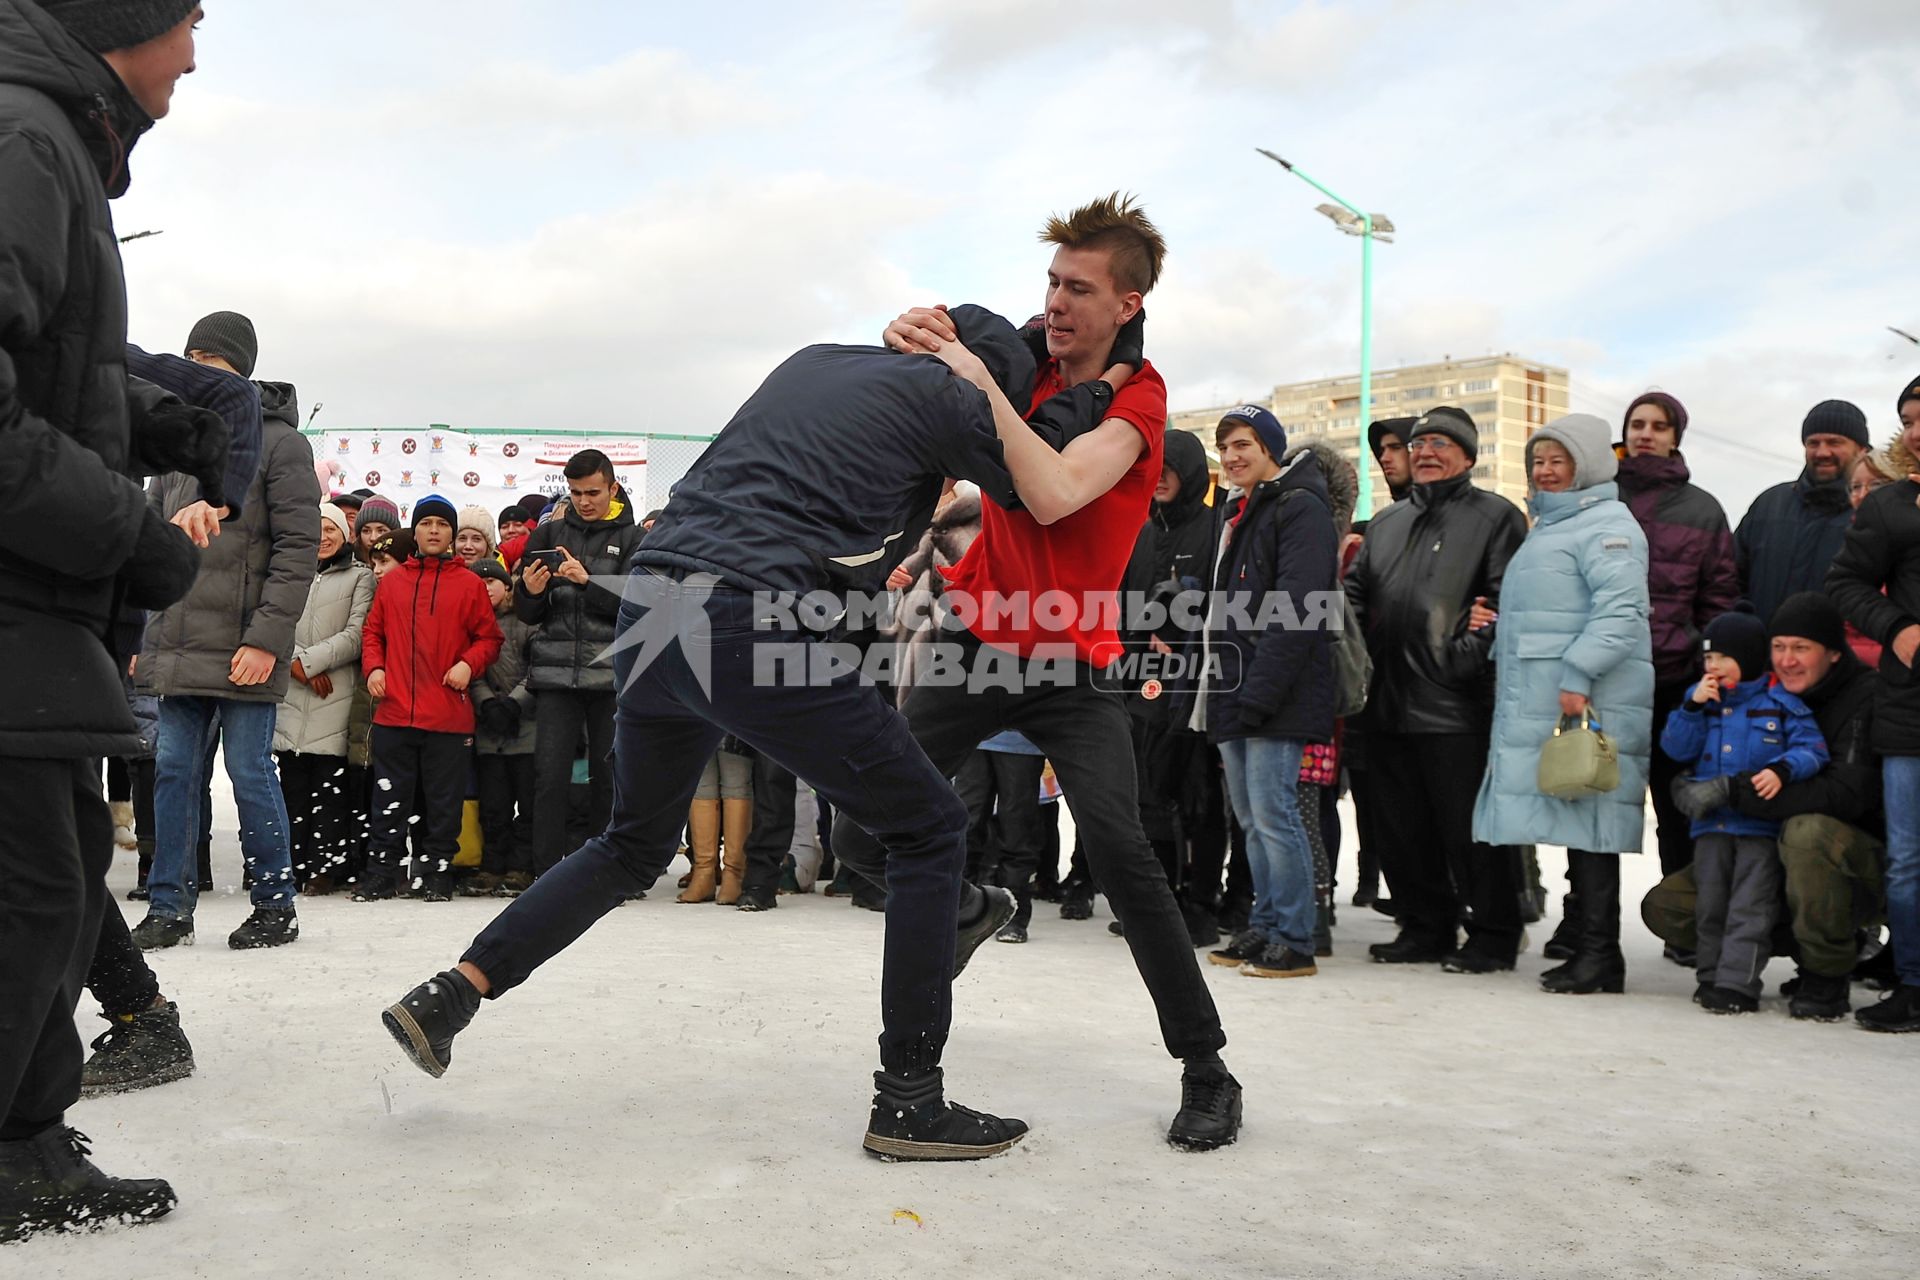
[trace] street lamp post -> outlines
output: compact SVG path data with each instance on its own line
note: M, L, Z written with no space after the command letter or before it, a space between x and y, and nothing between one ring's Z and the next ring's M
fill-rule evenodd
M1391 244L1395 226L1384 214L1366 213L1272 151L1264 148L1255 149L1337 203L1318 205L1316 211L1328 216L1342 232L1362 238L1362 268L1360 378L1358 418L1361 453L1357 459L1358 489L1355 519L1370 519L1372 493L1371 468L1365 455L1367 428L1371 420L1371 312L1372 250L1375 239Z

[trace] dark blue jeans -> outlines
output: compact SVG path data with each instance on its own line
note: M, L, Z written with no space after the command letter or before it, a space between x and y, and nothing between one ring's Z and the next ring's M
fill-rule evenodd
M192 918L200 884L194 864L194 840L203 828L213 736L219 735L241 823L241 849L252 880L251 899L255 908L291 909L294 905L289 821L271 749L278 703L192 696L162 697L159 746L155 785L156 848L149 880L151 914L165 918Z
M613 813L605 832L564 858L496 918L462 957L486 974L495 996L518 985L624 899L652 885L674 857L701 772L725 733L731 733L809 783L837 809L881 839L890 854L882 992L881 1064L894 1071L937 1064L949 1030L957 913L965 851L966 811L883 694L853 670L816 685L766 681L770 655L803 656L815 643L806 633L758 629L751 594L678 581L641 568L631 578L618 622L622 646L614 656L618 693L614 732ZM664 617L674 638L658 647L633 643L639 636L657 637Z

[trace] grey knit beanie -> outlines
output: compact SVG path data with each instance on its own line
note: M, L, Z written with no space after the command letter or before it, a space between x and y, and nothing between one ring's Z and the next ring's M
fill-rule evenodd
M248 317L232 311L220 311L205 316L193 326L186 343L185 352L199 350L225 359L240 376L250 378L257 360L258 346L254 326Z
M39 0L40 5L83 45L98 53L133 47L163 35L187 19L199 5L199 0Z

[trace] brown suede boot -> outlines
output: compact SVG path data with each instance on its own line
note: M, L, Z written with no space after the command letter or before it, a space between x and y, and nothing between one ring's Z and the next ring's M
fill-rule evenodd
M678 896L677 901L684 903L698 903L712 901L715 895L720 833L720 801L707 799L694 799L689 812L690 844L693 866L687 886Z
M723 800L724 829L721 885L713 900L720 905L737 905L743 891L746 866L745 849L751 826L753 801L749 798Z

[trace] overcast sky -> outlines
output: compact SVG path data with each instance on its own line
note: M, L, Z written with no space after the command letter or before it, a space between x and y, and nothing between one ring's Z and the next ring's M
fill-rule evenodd
M1385 366L1510 350L1571 369L1574 407L1616 419L1632 395L1657 385L1691 409L1687 456L1736 521L1757 489L1798 472L1798 422L1818 399L1855 400L1880 440L1894 430L1894 394L1920 370L1920 351L1886 328L1920 333L1919 3L1914 0L1671 0L1570 5L993 0L806 6L394 0L367 8L208 0L197 74L182 82L172 115L138 145L119 230L165 229L126 248L134 340L172 349L200 313L229 307L252 315L262 336L259 376L294 381L323 424L714 431L787 352L812 341L869 341L905 305L973 300L1022 317L1040 306L1048 252L1034 238L1044 216L1115 189L1137 192L1171 243L1165 276L1149 302L1148 350L1180 408L1210 405L1357 368L1359 247L1312 211L1321 196L1253 151L1268 146L1402 228L1376 258L1376 360Z

